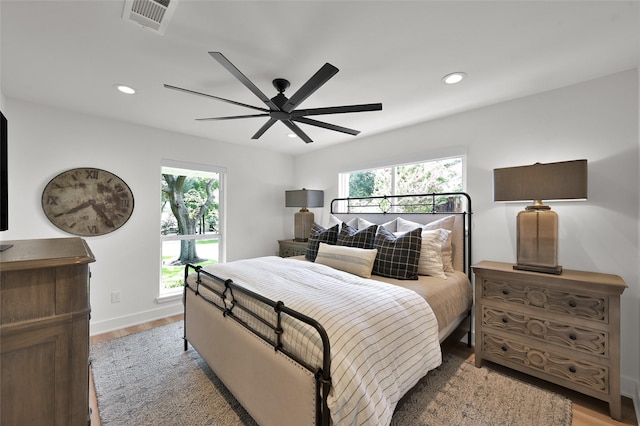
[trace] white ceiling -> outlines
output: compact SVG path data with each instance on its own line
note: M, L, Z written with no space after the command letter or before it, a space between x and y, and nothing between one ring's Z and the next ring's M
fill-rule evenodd
M639 4L635 1L490 1L278 1L179 1L164 36L121 18L125 0L93 1L0 1L1 88L5 97L16 98L206 138L297 154L486 105L576 83L639 66ZM306 108L382 102L383 111L321 116L322 121L362 130L358 137L300 124L315 143L288 138L289 129L278 122L257 141L249 138L267 121L263 118L198 123L195 118L256 113L250 109L163 88L165 83L249 104L265 107L255 96L206 52L220 51L270 98L277 94L270 81L278 76L290 80L289 97L327 61L341 70L300 106ZM453 71L465 71L469 76L459 85L445 86L440 78ZM120 95L112 86L117 83L129 84L139 90L135 96Z

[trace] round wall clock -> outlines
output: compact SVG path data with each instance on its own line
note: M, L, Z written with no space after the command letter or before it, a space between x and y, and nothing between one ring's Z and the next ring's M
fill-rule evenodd
M126 183L116 175L104 170L93 168L74 168L61 173L52 179L45 187L42 196L42 207L46 216L54 225L62 230L75 235L84 236L94 236L106 234L114 231L124 225L131 216L134 206L134 199L132 191Z

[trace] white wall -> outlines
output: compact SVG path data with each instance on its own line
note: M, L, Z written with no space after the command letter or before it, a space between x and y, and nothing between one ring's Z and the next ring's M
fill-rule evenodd
M640 413L640 378L636 383L636 390L634 394L634 401L635 409L636 413ZM636 297L638 302L636 308L637 311L640 312L640 284L637 287ZM640 136L640 134L640 109L638 112L638 132ZM639 372L640 370L640 357L637 357L638 367ZM638 239L640 242L640 224L638 227ZM640 188L640 175L638 179L637 187ZM640 81L640 66L638 69L638 78ZM638 90L638 97L640 100L640 84ZM639 136L638 142L639 148L640 146L640 138ZM640 271L640 261L638 264L638 270ZM640 164L640 149L639 150L639 158L638 160ZM640 212L640 204L638 209ZM640 17L640 10L639 12L638 12ZM640 331L637 332L640 334Z
M266 151L256 147L241 147L65 111L6 98L4 109L9 121L9 230L0 234L2 240L69 237L49 222L41 210L41 196L44 186L61 171L76 167L95 167L111 171L127 182L135 196L135 208L131 219L119 230L103 236L86 238L97 260L91 267L91 333L94 334L182 312L181 300L161 304L157 303L160 274L159 224L160 220L160 175L161 159L172 159L227 167L227 260L276 254L278 241L290 228L284 204L284 192L293 180L291 156ZM121 291L121 302L112 304L109 297L112 291Z
M393 163L422 160L433 157L467 153L467 190L473 201L473 261L488 260L515 262L515 217L524 205L493 203L492 172L493 168L587 158L589 171L589 199L585 202L553 203L552 208L558 212L560 230L559 261L563 268L605 272L620 275L629 287L622 296L622 361L623 393L633 396L640 381L639 302L639 205L638 70L632 70L604 78L480 109L403 129L387 134L361 138L356 141L295 157L295 183L325 190L325 205L337 195L338 172L378 166L386 162ZM326 218L328 207L320 214Z

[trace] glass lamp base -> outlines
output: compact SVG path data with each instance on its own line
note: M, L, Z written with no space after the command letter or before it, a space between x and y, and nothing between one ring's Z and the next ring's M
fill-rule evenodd
M517 218L517 264L514 269L556 274L561 274L562 268L558 263L558 217L556 213L547 208L539 210L535 209L530 209L519 212Z
M555 267L546 267L534 266L517 264L513 265L513 269L518 270L522 270L526 271L546 273L559 275L562 274L562 266L558 265Z

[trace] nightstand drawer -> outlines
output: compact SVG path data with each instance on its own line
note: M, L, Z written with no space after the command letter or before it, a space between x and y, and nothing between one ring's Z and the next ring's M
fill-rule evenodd
M522 306L526 306L569 315L573 317L581 318L608 323L609 317L608 298L573 292L567 292L555 290L538 285L531 285L513 281L509 282L483 278L481 287L483 299L487 300L505 302Z
M292 240L278 240L279 246L279 257L289 257L296 256L305 255L308 242L303 242Z
M482 305L482 323L483 327L538 340L542 342L551 343L563 348L601 357L608 358L609 354L609 337L606 331L595 330L583 327L579 327L562 321L556 321L542 317L538 317L511 311L507 311L489 306Z
M537 347L529 342L525 344L520 342L516 339L506 338L483 332L481 338L482 350L485 354L485 358L537 376L542 375L543 379L547 375L559 379L559 384L572 385L570 387L587 388L595 392L609 393L609 370L607 366L581 359L577 359L550 351L548 347Z

